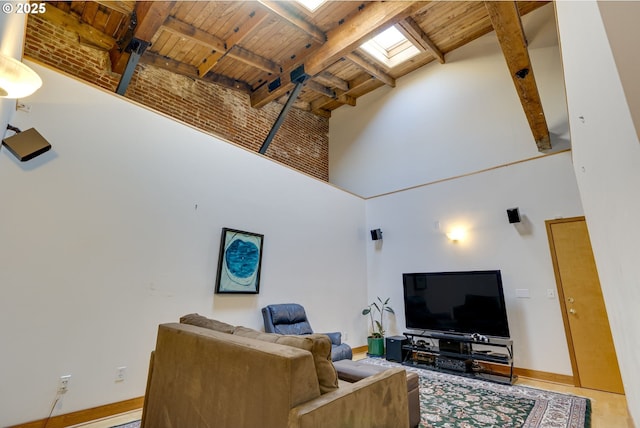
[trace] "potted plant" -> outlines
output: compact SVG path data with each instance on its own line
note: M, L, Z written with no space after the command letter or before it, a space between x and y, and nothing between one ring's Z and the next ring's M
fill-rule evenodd
M362 315L369 315L371 324L370 325L371 334L367 337L368 350L368 354L374 356L380 356L384 355L384 336L385 332L383 323L385 311L394 314L395 314L394 310L388 305L390 297L383 301L380 297L377 297L377 301L372 302L369 306L362 310ZM377 313L380 319L374 319Z

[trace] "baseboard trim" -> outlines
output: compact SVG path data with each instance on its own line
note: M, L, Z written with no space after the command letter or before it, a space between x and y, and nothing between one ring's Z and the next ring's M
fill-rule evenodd
M577 386L573 376L547 372L515 367L513 369L513 374L519 377L525 377L531 379L573 386ZM492 370L496 372L508 375L509 374L509 370L508 366L485 363L483 361L483 365L488 367Z
M368 346L365 345L365 346L356 347L352 348L352 353L355 354L362 353L366 353L368 350Z
M515 374L519 376L537 380L555 383L568 385L573 386L577 386L573 376L534 370L519 368L514 368Z
M13 426L7 428L43 428L46 422L46 428L63 428L104 418L131 411L143 408L144 396L131 399L122 401L92 408L52 417L47 423L47 419L43 419ZM519 376L537 380L569 385L575 386L575 384L573 376L565 375L521 368L514 367L514 374ZM499 372L508 374L508 368L500 365L487 364L493 370ZM366 353L367 346L353 348L353 353Z
M143 408L144 396L92 408L51 417L49 420L43 419L13 426L7 428L42 428L46 426L46 428L62 428L92 421Z

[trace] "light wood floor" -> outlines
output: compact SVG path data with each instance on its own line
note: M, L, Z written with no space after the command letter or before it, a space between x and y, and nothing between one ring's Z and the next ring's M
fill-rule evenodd
M142 415L142 410L140 409L111 417L87 423L73 426L69 428L109 428L115 426L124 424L138 420L140 420Z
M592 413L592 421L591 428L634 428L627 407L626 397L623 395L581 388L563 384L559 384L531 379L520 377L515 384L526 386L585 397L591 399Z
M591 428L635 428L628 412L626 399L624 395L609 393L593 390L575 387L569 385L553 383L520 377L516 384L580 396L590 398L592 407L592 421ZM141 410L140 410L77 426L77 428L107 428L117 425L140 419L141 415ZM354 355L354 359L360 359L366 357L366 355Z

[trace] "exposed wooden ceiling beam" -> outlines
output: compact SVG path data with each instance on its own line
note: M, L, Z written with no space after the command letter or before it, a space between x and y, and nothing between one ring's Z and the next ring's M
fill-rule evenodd
M327 42L312 53L304 63L305 72L313 77L324 70L346 54L354 50L367 39L374 36L423 7L422 3L402 2L377 2L368 4L355 16L327 34ZM269 85L263 85L251 94L251 106L259 108L278 98L291 89L293 85L290 80L289 74L296 67L292 67L285 70L277 79L280 79L280 86L269 91Z
M137 24L133 32L133 37L142 41L150 43L152 38L160 28L169 15L176 1L146 1L136 2L136 6ZM128 62L130 55L126 50L126 46L111 49L110 54L112 66L112 70L117 73L122 74Z
M249 19L234 29L234 33L225 41L225 48L211 53L198 67L199 72L201 76L206 75L233 46L240 43L260 25L269 15L267 11L261 9L257 9L249 15Z
M147 51L141 58L140 62L170 71L187 77L221 85L232 89L239 90L246 93L249 93L251 89L247 83L228 78L224 76L211 73L204 77L199 76L196 67Z
M365 71L374 77L378 79L387 85L391 87L395 87L396 83L394 78L388 74L379 66L369 61L365 58L356 52L345 54L345 58L352 62Z
M249 19L242 24L235 28L233 33L226 41L227 47L230 48L232 46L240 43L255 30L257 26L264 22L269 16L267 12L261 9L256 9L249 15Z
M166 20L170 14L176 2L175 0L173 1L144 1L136 3L136 11L138 19L138 23L134 31L134 37L146 41L150 41Z
M116 40L112 37L98 30L92 26L82 22L73 15L65 12L52 5L48 4L44 13L38 15L43 19L55 25L63 28L68 31L78 34L79 38L82 43L94 46L104 50L109 50L116 46Z
M195 26L179 20L173 16L169 16L162 25L162 29L170 32L182 38L188 39L200 44L204 45L213 50L220 51L225 51L226 49L225 41L207 32L194 27Z
M229 45L223 40L205 31L196 28L192 25L179 20L174 17L169 16L161 28L172 33L179 37L189 39L210 49L216 53L215 57L220 58L225 55L236 59L246 64L270 73L276 74L280 72L280 66L271 60L264 58L236 45ZM208 60L199 67L199 72L202 72L213 64ZM229 50L226 46L230 46Z
M311 103L311 111L314 112L322 110L328 110L324 107L329 107L333 104L356 106L356 101L355 97L353 97L340 90L337 90L334 97L329 97L325 96L314 99Z
M308 80L305 84L305 88L317 93L324 95L331 98L336 98L336 92L330 88L325 86L318 82L313 80Z
M316 99L312 105L311 110L314 111L320 109L333 102L337 102L343 105L347 105L356 106L356 99L348 94L344 91L339 89L333 90L312 80L310 80L305 83L305 88L306 88L322 95L328 98L323 98L323 97Z
M331 112L330 110L322 109L313 109L312 105L311 108L311 112L316 115L322 117L329 119L331 118Z
M422 6L411 2L395 2L379 2L367 4L360 13L331 31L327 35L327 42L320 47L309 60L305 62L305 71L314 76L324 70L346 54L354 50L368 39L382 32L392 25L405 18Z
M325 43L326 39L326 35L318 28L284 6L284 2L280 2L263 0L258 0L260 4L261 4L277 15L303 31L313 38L316 42Z
M327 106L335 101L335 99L331 98L323 97L319 97L311 102L310 104L311 110L312 112L321 111L330 111L325 108L325 106Z
M315 76L315 79L321 82L326 82L329 86L333 86L340 90L347 91L349 90L349 86L348 82L328 72L324 71Z
M324 97L320 97L319 99L313 100L310 104L309 102L310 111L314 114L320 117L323 117L329 119L331 118L331 110L329 110L325 108L321 105L319 105L318 100L321 99L327 99Z
M383 84L378 80L371 76L367 74L362 74L354 79L349 81L349 90L345 93L349 94L356 91L362 87L371 84L371 82L376 81L381 85Z
M336 91L337 95L336 100L342 104L346 105L355 106L356 106L356 98L350 95L343 91L339 90Z
M398 23L398 30L408 39L421 50L429 52L435 57L436 57L441 64L445 64L445 59L444 55L428 36L414 19L408 16L406 19Z
M484 1L501 47L527 119L539 151L551 150L550 136L528 51L527 44L516 2L498 1Z
M251 66L269 73L277 74L281 71L281 67L276 63L268 59L262 57L252 52L237 45L235 45L227 52L227 56L231 57Z
M95 4L96 3L123 14L123 15L128 16L132 13L135 7L135 1L113 0L95 0Z
M193 79L199 78L196 67L156 54L152 52L146 52L139 62L176 73Z

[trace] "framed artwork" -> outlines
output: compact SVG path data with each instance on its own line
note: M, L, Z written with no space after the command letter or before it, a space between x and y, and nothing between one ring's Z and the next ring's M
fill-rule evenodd
M222 293L258 294L263 243L263 235L223 227L221 240L215 293Z

